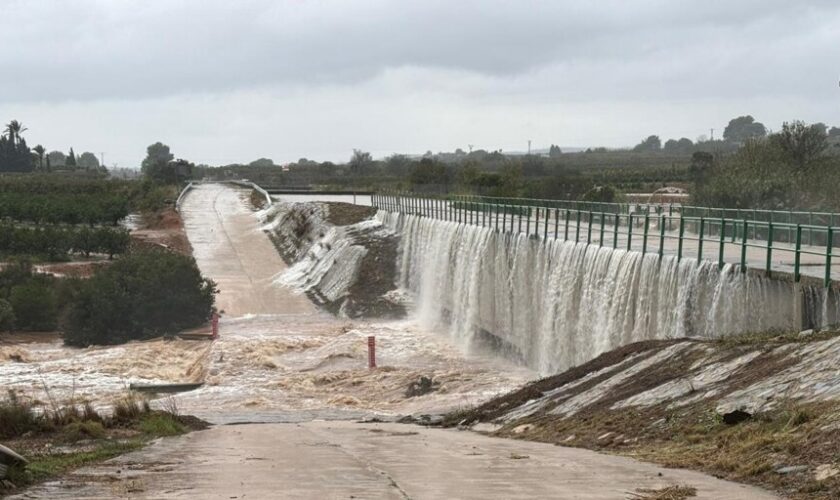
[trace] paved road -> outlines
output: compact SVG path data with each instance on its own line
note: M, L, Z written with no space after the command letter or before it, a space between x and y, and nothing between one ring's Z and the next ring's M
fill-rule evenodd
M303 295L273 284L273 279L288 268L269 239L263 234L258 220L248 209L243 199L248 195L245 191L218 184L200 184L187 194L182 204L181 210L187 235L193 247L194 255L203 274L216 282L220 290L216 305L229 316L242 316L246 314L319 314L314 305Z
M178 438L168 439L100 466L81 469L61 483L48 484L18 498L92 499L99 498L175 499L180 498L219 499L467 499L596 499L613 500L627 498L638 488L658 488L677 484L697 487L699 499L773 499L777 497L753 488L723 481L691 471L667 469L620 457L538 443L486 437L472 432L432 429L396 424L360 424L349 422L313 422L302 424L255 424L217 427Z

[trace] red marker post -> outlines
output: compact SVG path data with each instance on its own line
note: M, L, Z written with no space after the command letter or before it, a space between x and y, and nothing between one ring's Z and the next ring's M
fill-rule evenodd
M218 313L214 311L212 314L211 318L212 332L212 337L210 337L214 340L218 338L219 317Z
M369 336L367 340L368 340L368 348L369 368L371 369L376 368L375 342L375 336Z

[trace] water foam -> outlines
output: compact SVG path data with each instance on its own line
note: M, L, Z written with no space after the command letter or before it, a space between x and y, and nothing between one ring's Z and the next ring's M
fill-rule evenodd
M736 266L726 265L720 270L716 263L634 252L550 239L545 241L520 234L499 233L491 229L402 214L381 212L376 216L388 227L401 234L398 284L416 296L416 314L427 328L446 328L451 336L467 346L474 345L489 333L499 341L495 348L521 358L530 367L547 374L583 363L606 351L635 341L686 337L717 338L741 333L796 329L797 302L793 284L738 271Z

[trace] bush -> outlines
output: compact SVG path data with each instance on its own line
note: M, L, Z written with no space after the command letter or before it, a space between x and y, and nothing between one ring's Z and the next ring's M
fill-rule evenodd
M69 305L64 326L66 344L79 346L122 343L130 340L156 337L201 325L210 319L216 291L214 283L202 277L193 258L161 250L144 250L126 255L110 266L100 270L90 279L79 284L79 289Z
M13 329L15 325L15 318L14 311L12 305L8 301L4 299L0 299L0 331L8 331Z
M0 438L13 438L30 431L40 430L42 426L41 421L33 412L30 404L18 398L14 392L9 391L7 399L0 401Z
M45 284L33 281L26 284L13 287L10 294L9 301L13 309L17 324L22 329L45 331L56 329L57 307L56 300L53 289Z

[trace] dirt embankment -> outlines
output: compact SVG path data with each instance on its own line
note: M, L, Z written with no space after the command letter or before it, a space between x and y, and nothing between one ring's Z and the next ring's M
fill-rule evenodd
M351 318L398 318L405 315L404 305L391 299L389 293L395 289L398 237L384 229L379 223L372 219L376 212L374 208L336 202L317 203L277 204L265 218L267 233L285 261L293 268L286 284L304 289L312 300L333 313Z
M727 341L703 342L688 340L651 341L632 344L607 353L583 365L533 383L477 407L448 415L444 425L474 426L496 435L618 453L674 467L698 469L720 477L775 489L787 497L798 499L840 499L840 336L834 333Z
M168 207L156 212L143 215L141 227L131 232L132 244L139 247L163 247L185 255L192 255L192 250L179 213L172 207Z

